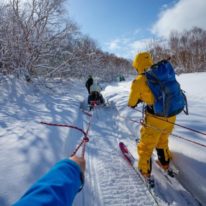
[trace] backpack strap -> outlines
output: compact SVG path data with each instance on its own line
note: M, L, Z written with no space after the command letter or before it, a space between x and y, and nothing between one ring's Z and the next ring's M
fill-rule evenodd
M185 101L185 109L182 111L187 115L189 115L188 105L187 98L183 90L182 89L182 93Z

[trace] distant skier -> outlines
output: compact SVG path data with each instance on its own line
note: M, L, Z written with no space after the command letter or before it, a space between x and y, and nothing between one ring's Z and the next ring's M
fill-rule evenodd
M88 97L88 104L91 105L95 104L97 105L104 104L105 102L103 97L101 93L101 88L98 83L95 83L95 82L91 85L90 89L90 93Z
M87 89L89 94L90 94L90 88L93 83L93 79L91 75L90 74L87 80L85 85Z
M149 178L151 174L151 158L154 148L156 148L159 162L163 169L167 170L169 168L169 164L171 159L170 151L168 145L168 138L171 133L173 129L173 124L176 119L175 115L169 117L159 116L155 114L154 109L155 98L150 88L149 88L147 79L145 73L153 64L153 61L150 53L146 52L138 54L135 58L133 62L133 67L137 70L138 74L135 80L132 82L130 94L128 102L128 106L132 107L132 108L136 107L138 103L142 102L146 103L145 113L144 124L141 129L140 134L140 140L137 146L138 154L139 155L138 168L141 173L145 178Z

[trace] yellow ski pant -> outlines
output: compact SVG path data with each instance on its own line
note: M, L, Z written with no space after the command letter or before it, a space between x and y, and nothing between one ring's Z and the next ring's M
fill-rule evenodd
M140 141L137 146L138 156L139 154L138 169L144 174L152 173L151 172L151 164L150 160L154 149L161 150L162 155L165 161L168 161L168 165L171 158L171 156L168 145L168 138L172 131L173 130L174 124L170 124L175 122L176 118L176 116L171 117L167 118L163 117L158 117L153 115L149 113L147 113L146 112L144 125L142 127L140 132L141 133L140 140ZM160 159L159 154L158 157Z

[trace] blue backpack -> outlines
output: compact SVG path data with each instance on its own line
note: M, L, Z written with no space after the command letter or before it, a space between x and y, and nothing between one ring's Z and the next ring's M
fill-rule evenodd
M181 89L180 86L175 77L175 73L173 68L169 61L165 60L163 60L153 65L150 69L145 72L145 77L146 75L148 85L152 92L154 96L155 100L155 102L153 106L154 112L155 115L165 117L170 117L178 114L185 109L183 108L186 107L186 111L184 111L187 115L188 113L187 100L185 95Z

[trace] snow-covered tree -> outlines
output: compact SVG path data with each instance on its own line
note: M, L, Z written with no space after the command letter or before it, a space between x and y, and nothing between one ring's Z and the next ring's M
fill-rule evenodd
M167 47L164 47L161 43L157 42L155 42L151 43L150 48L156 62L157 61L167 58L168 56L172 57L171 60L174 65L178 68L179 72L194 72L201 71L205 70L206 66L206 31L200 28L195 27L189 31L185 31L181 33L176 31L173 31L170 35L169 41L168 42Z
M74 77L83 78L90 74L105 79L115 79L117 74L123 72L127 73L131 66L129 61L104 52L98 47L96 42L89 37L82 34L75 23L71 21L68 15L68 11L64 10L64 4L66 0L9 0L9 2L0 5L0 65L1 71L6 71L6 73L12 73L16 72L20 75L30 76L28 79L33 75L43 75L47 77L58 77L67 78Z

